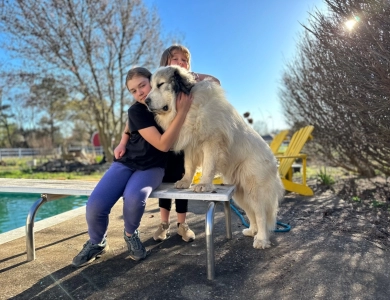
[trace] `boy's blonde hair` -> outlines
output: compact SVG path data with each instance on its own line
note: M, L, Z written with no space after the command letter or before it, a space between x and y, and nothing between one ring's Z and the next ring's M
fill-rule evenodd
M160 67L162 66L166 66L169 64L169 60L173 57L172 53L174 50L178 50L182 52L186 57L188 62L188 69L190 69L190 63L191 55L189 49L184 46L177 44L175 44L171 46L164 51L161 57L160 63Z

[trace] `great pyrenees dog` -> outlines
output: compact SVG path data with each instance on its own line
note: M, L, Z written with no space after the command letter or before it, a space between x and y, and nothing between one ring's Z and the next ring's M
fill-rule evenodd
M185 158L185 176L174 185L179 189L185 189L190 188L197 166L201 166L202 174L200 182L191 188L196 192L212 191L214 187L212 183L215 174L222 174L224 183L235 185L234 201L245 211L249 219L250 224L249 228L242 230L244 235L254 237L253 248L264 249L270 247L269 234L274 230L279 203L284 193L284 189L278 173L277 161L269 147L256 131L252 129L226 99L224 91L218 84L210 80L196 82L192 74L183 68L175 66L160 67L153 75L151 81L152 89L145 101L150 111L154 113L157 122L165 131L176 115L176 95L181 92L193 94L193 102L182 127L178 138L173 147L174 152L184 150Z

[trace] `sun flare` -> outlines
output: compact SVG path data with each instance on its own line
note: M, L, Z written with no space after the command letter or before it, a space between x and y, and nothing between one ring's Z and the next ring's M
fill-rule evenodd
M348 30L352 30L353 29L357 22L356 20L349 20L345 22L345 25Z

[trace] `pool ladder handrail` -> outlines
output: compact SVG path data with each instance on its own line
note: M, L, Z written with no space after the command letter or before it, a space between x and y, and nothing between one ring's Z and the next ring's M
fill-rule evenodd
M45 194L41 194L41 198L34 203L31 207L27 216L25 228L26 234L26 245L27 257L27 261L32 261L36 259L35 250L34 227L35 217L38 210L42 205L48 202L52 201L65 197L69 196L67 195Z

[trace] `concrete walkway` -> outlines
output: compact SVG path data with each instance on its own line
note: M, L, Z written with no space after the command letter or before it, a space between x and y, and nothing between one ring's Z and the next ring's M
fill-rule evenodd
M333 199L313 197L303 199L296 196L288 196L281 205L279 220L292 225L291 232L273 234L272 239L273 246L266 250L252 249L252 239L241 235L241 231L244 227L236 214L232 214L233 240L226 240L223 206L218 204L215 217L215 247L216 261L214 282L206 279L206 248L204 228L204 215L207 209L207 202L191 201L188 222L197 235L195 242L185 243L177 234L173 225L172 237L163 243L155 243L151 237L159 222L159 214L157 199L149 199L140 229L142 241L153 253L143 262L135 262L127 257L127 248L123 239L122 200L118 201L111 213L108 235L110 251L100 259L83 268L76 269L69 265L73 258L81 249L88 237L84 214L75 217L39 231L35 233L36 261L26 262L25 238L19 238L0 245L0 299L210 299L389 299L390 260L389 252L374 245L365 239L341 232L333 232L319 221L310 225L300 216L303 211L325 205ZM172 226L176 220L176 213L172 213Z

